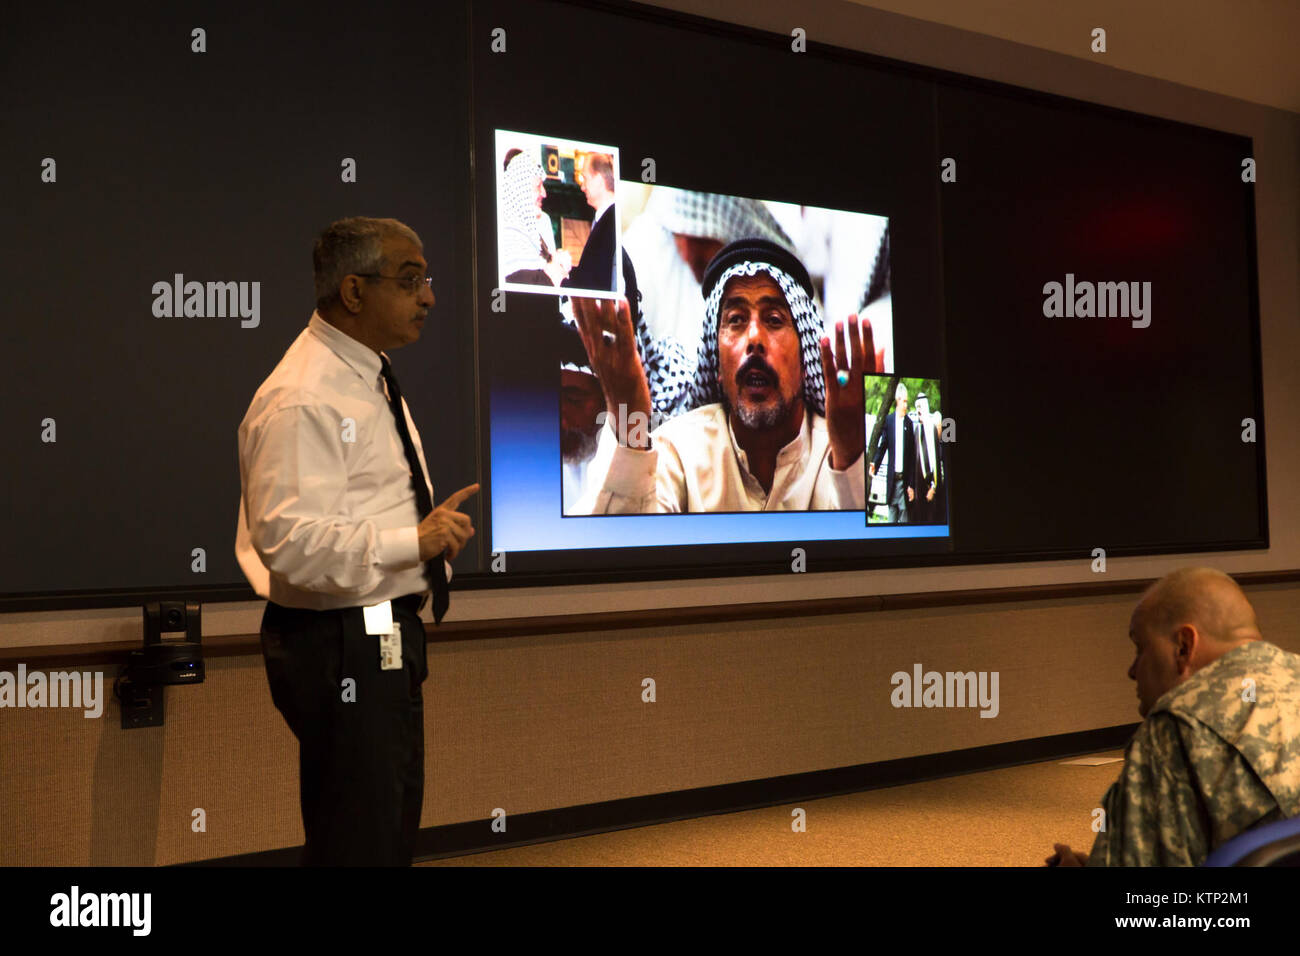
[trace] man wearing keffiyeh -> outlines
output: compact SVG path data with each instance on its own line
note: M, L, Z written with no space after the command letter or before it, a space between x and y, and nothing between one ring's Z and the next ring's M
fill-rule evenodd
M505 159L501 186L500 217L500 255L501 269L506 281L527 284L558 285L568 274L572 261L566 251L555 249L542 224L546 221L540 207L546 195L544 184L545 175L540 165L521 150L512 150Z
M837 324L834 344L824 335L807 270L789 250L767 239L745 238L724 247L707 265L702 284L705 312L696 376L691 389L693 409L649 433L645 426L650 406L648 384L633 341L634 332L626 301L575 300L575 311L587 350L604 390L609 424L618 442L592 513L707 512L798 510L859 510L865 507L863 373L874 371L875 353L869 325L851 317Z

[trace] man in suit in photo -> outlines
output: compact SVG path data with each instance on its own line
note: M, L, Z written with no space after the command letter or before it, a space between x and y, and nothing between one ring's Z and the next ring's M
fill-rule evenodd
M915 430L907 417L908 395L906 386L900 382L895 390L895 413L885 422L870 469L870 475L874 477L883 460L888 480L889 519L891 523L906 523L910 522L909 505L915 498Z
M606 155L597 153L587 155L583 181L583 190L589 204L595 211L592 228L583 247L579 262L560 285L571 288L610 291L616 291L614 266L616 249L614 216L615 185L612 160Z
M924 524L941 524L946 522L946 503L940 495L941 487L946 498L946 489L943 477L943 449L939 434L937 417L932 417L929 410L927 394L919 392L916 399L915 480L915 496L911 506L911 523Z

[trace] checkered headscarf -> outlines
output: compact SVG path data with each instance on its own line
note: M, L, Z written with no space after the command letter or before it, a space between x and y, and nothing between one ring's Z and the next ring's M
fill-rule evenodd
M637 344L651 394L652 408L667 419L691 407L687 403L691 386L691 367L685 349L677 339L672 337L652 338L644 322L637 322Z
M718 240L726 244L745 237L764 238L790 249L794 245L771 213L760 202L747 198L685 190L657 185L651 196L648 207L669 232L678 234Z
M778 284L791 310L800 342L804 399L806 404L818 414L825 415L825 386L822 373L820 345L823 327L819 312L804 285L776 265L755 258L737 262L724 270L710 288L706 277L705 319L694 380L690 388L688 409L723 401L723 395L719 381L718 334L720 303L728 281L735 276L752 276L761 271L767 274ZM728 250L724 249L718 256L724 256Z
M542 238L536 202L538 180L545 179L541 165L522 152L511 159L506 167L501 181L500 212L501 233L499 245L502 275L509 275L519 270L540 269L546 264L541 253Z

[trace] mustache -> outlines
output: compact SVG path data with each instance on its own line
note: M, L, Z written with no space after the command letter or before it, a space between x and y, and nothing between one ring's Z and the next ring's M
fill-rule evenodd
M737 372L735 378L738 385L743 384L744 377L754 370L767 375L774 385L779 383L779 377L776 371L759 355L755 354L745 360Z

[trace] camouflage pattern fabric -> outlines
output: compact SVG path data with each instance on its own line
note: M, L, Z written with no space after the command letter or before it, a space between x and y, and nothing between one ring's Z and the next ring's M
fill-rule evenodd
M1089 866L1200 865L1213 849L1251 827L1300 814L1300 657L1261 640L1235 648L1161 697L1129 743L1121 775L1104 796L1105 831L1099 832L1089 857Z

